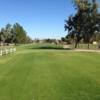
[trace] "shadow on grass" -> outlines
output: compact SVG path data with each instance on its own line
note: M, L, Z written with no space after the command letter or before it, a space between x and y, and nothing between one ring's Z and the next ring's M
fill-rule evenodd
M28 49L30 49L37 50L35 49L40 50L72 50L72 48L67 47L69 48L63 48L63 45L58 45L46 44L33 44L35 45L27 46L25 47Z
M61 48L57 47L59 48L55 47L35 47L37 48L34 47L30 49L34 49L37 50L35 49L46 50L73 50L70 48Z

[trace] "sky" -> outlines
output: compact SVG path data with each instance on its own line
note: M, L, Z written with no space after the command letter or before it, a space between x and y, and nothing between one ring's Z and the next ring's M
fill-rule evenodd
M4 27L7 23L9 23L13 24L17 22L23 26L27 32L28 35L33 39L37 38L41 39L48 38L56 38L58 39L65 36L67 34L64 30L64 20L68 18L68 16L69 16L74 13L74 9L71 0L0 0L0 28Z

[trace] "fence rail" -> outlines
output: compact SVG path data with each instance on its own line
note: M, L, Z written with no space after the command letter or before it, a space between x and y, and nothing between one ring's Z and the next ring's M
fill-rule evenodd
M0 49L0 56L8 54L14 52L16 52L16 48L3 48L5 49Z

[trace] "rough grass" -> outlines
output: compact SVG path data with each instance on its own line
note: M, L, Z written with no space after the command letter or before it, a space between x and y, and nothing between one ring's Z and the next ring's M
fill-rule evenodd
M21 46L17 47L17 51L18 52L7 55L0 57L0 100L100 100L100 54L94 53L72 52L65 50L64 51L60 50L50 50L32 49L34 45L29 46L25 45L27 46Z
M77 49L88 49L88 44L79 44L77 47ZM89 49L96 50L98 49L98 45L96 44L97 45L93 44L89 44ZM72 43L71 48L74 48L75 46L75 44L73 44Z

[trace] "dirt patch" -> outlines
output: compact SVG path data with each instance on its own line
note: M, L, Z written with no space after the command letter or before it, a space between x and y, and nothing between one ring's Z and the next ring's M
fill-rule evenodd
M73 51L80 52L93 52L100 53L100 50L93 50L81 49L76 49Z

